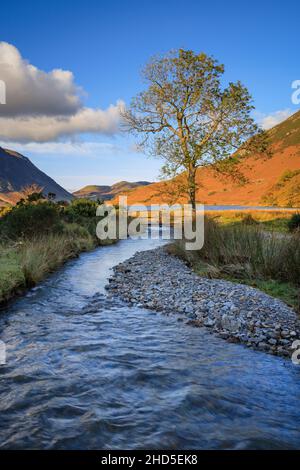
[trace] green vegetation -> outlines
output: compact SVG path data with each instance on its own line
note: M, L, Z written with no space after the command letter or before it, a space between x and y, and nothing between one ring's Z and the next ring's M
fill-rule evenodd
M295 213L290 219L288 222L288 227L291 232L296 231L300 231L300 213Z
M80 199L76 199L69 205L65 209L65 214L70 221L74 222L78 221L82 221L82 218L86 218L86 217L90 218L95 217L96 211L98 205L97 202L87 199L82 198Z
M205 240L204 247L198 251L185 251L182 241L172 244L168 250L187 261L199 275L214 278L222 278L255 286L271 295L280 298L299 311L300 265L300 236L299 232L289 235L282 235L275 232L266 232L262 230L259 224L249 225L244 224L222 225L207 217L205 223Z
M5 238L11 240L25 239L48 234L62 232L62 225L60 215L56 205L46 202L35 204L30 203L26 204L18 205L0 219L0 227L1 239Z
M2 246L0 248L0 303L10 298L17 293L28 287L33 286L44 278L46 274L53 271L66 261L78 255L80 252L92 249L95 245L94 241L88 232L82 231L81 236L78 238L78 229L72 230L68 228L65 233L58 235L51 234L42 236L31 240L28 239L21 243Z
M11 296L12 294L17 292L19 288L25 287L25 281L23 272L21 266L17 251L12 248L14 247L9 247L1 245L0 248L0 302Z
M89 250L99 245L114 243L113 239L102 243L96 236L96 225L99 219L96 215L97 202L82 199L73 201L69 204L52 202L43 198L28 197L16 206L3 210L0 216L0 235L1 239L0 252L0 304L24 289L34 285L69 259L73 258L83 251Z

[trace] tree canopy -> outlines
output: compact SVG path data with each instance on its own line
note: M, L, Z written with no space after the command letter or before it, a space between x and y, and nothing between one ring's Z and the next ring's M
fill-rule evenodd
M172 176L184 171L186 175L186 190L191 204L195 207L196 197L196 172L198 167L213 164L221 171L232 171L233 165L224 165L238 148L243 154L252 150L267 151L264 136L250 114L254 108L251 96L246 88L239 81L223 86L221 79L224 72L224 66L212 57L203 53L197 54L190 50L181 49L152 59L142 71L146 84L146 89L138 94L132 101L130 107L124 110L123 115L125 128L140 137L139 145L151 153L164 159L163 173L167 176ZM224 164L218 167L220 161Z

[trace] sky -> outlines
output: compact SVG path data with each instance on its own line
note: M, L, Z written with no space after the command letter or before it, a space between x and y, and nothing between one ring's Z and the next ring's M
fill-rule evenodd
M292 103L292 81L300 80L299 45L300 2L292 0L281 2L264 0L248 2L232 1L163 0L159 1L107 0L28 0L24 2L11 0L1 4L0 59L0 79L6 83L6 105L0 105L0 145L14 149L26 155L42 170L68 189L74 190L88 184L110 184L122 180L136 181L143 180L153 181L158 178L161 161L137 152L133 138L119 132L119 109L144 87L140 73L141 69L151 56L165 53L171 49L184 48L212 55L225 65L225 81L241 80L248 88L254 99L256 120L267 129L298 110L300 106Z

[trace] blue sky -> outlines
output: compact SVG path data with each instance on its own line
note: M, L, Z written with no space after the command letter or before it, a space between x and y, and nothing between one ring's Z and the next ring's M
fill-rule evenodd
M241 80L249 89L254 99L258 121L275 113L275 119L298 110L291 102L291 82L300 78L299 49L299 30L300 4L296 1L274 2L262 0L249 2L225 1L204 2L193 0L184 2L176 0L153 1L115 0L108 1L94 0L29 1L23 2L11 0L1 5L1 40L16 47L22 57L42 71L49 72L54 69L68 70L74 74L74 82L85 90L82 100L85 106L104 110L122 100L126 103L142 88L140 70L151 55L182 47L214 55L226 67L225 80ZM12 139L8 140L10 144L30 157L33 162L67 188L75 189L87 184L108 184L121 179L135 180L142 179L153 180L157 178L160 165L159 161L134 152L132 140L125 136L107 135L96 133L83 132L34 145L29 138L27 143Z

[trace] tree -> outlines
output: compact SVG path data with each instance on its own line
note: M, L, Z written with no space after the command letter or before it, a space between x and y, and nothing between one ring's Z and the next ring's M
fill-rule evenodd
M23 197L18 201L18 205L21 205L26 202L32 203L33 202L37 202L45 198L43 194L43 188L38 185L34 183L33 184L23 187L20 192Z
M36 192L29 194L27 197L26 202L32 203L33 202L38 202L45 199L45 197L42 192Z
M197 167L211 165L220 172L233 171L236 156L232 157L237 148L244 155L250 151L265 152L267 147L264 134L258 127L251 116L253 108L252 99L247 89L239 82L231 83L226 87L222 87L221 80L225 67L204 53L196 54L192 51L180 49L151 60L142 72L148 87L136 96L129 107L122 112L125 129L140 137L139 145L152 154L162 157L165 161L163 168L164 175L171 176L184 172L186 176L186 185L185 189L192 207L195 208L197 183L196 178Z

